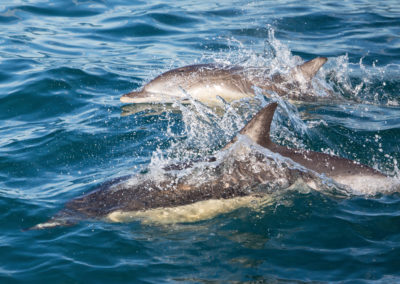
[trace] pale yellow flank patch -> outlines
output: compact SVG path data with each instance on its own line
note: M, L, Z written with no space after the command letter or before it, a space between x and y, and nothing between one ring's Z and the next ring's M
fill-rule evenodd
M138 220L148 224L168 224L193 222L211 219L221 214L230 212L242 207L248 207L256 210L272 203L272 195L266 195L262 197L249 196L226 199L217 199L201 201L191 204L175 207L159 208L143 211L133 211L131 212L115 211L107 215L106 220L113 222L128 222Z

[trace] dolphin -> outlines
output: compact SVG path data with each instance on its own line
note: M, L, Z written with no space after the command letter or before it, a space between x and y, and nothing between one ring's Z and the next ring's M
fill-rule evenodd
M197 215L191 220L198 220L251 204L255 200L265 200L271 193L294 186L300 182L309 188L318 190L324 187L327 179L345 188L354 188L362 191L364 187L370 187L373 182L379 187L389 185L389 178L382 173L370 167L351 160L328 154L306 150L290 148L276 144L270 140L270 127L278 103L271 103L259 111L246 125L235 138L214 156L197 162L165 167L165 175L158 177L147 174L134 177L122 177L105 183L93 191L67 202L64 208L48 221L35 226L30 229L40 229L74 224L85 219L98 219L116 222L120 222L137 218L144 218L145 214L157 213L169 222L180 216ZM245 147L243 141L249 141L250 147ZM188 220L180 218L178 221Z
M122 96L120 99L122 103L172 103L176 101L187 101L189 96L193 99L201 102L209 106L218 106L222 105L221 98L226 102L230 102L249 97L255 96L254 86L265 91L272 91L279 95L295 101L315 101L318 97L316 94L312 95L311 81L318 71L327 61L327 57L318 57L297 66L286 75L280 74L274 74L271 79L266 68L245 68L238 66L221 66L214 64L202 64L186 66L168 71L160 75L148 83L140 90L131 92Z

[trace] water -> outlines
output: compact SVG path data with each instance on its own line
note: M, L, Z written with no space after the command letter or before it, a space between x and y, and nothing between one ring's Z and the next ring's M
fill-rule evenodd
M294 66L300 55L304 60L324 55L330 59L313 83L329 88L347 100L339 103L307 104L281 111L273 126L274 139L283 144L332 153L368 164L394 177L398 176L400 125L399 89L400 67L400 5L397 0L378 3L371 1L301 1L220 1L216 3L200 1L159 1L152 3L141 1L19 1L0 2L0 215L2 219L0 281L6 283L50 281L60 283L102 283L231 282L270 283L312 281L325 282L392 283L400 281L400 197L398 193L379 190L360 195L353 191L345 196L312 191L288 191L260 211L243 208L201 222L168 226L147 225L137 222L116 224L89 220L72 227L49 230L23 232L22 229L44 221L60 209L66 201L91 190L104 181L127 174L154 171L159 163L213 153L223 146L255 111L253 105L238 116L233 112L221 117L204 108L199 113L182 105L183 113L170 110L154 113L144 110L129 116L121 116L120 95L140 87L156 75L171 68L195 63L214 62L246 66L270 64L281 70ZM212 124L200 116L216 118Z

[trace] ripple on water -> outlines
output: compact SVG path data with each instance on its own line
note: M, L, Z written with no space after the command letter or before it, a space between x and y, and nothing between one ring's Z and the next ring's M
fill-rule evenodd
M314 81L346 97L346 102L309 104L281 111L273 131L274 139L288 145L335 153L360 161L398 176L399 145L399 72L400 60L399 29L400 9L397 0L376 3L369 1L326 1L319 3L288 1L271 2L221 1L217 3L185 1L148 3L144 1L57 1L18 1L0 5L0 170L0 215L2 222L0 253L5 260L0 265L0 282L107 282L118 283L135 282L154 283L177 282L248 282L349 281L392 283L399 282L400 227L398 194L350 197L296 190L284 192L272 203L259 210L243 208L202 221L168 226L148 225L137 222L117 224L88 220L72 227L22 233L21 229L44 221L60 209L66 201L89 191L107 179L145 170L157 161L214 153L257 110L253 107L247 112L233 112L224 117L209 115L209 124L200 118L208 112L199 105L197 113L184 105L185 114L162 110L157 113L141 110L130 116L121 117L120 95L137 88L164 71L183 65L212 62L246 66L272 65L275 71L286 71L300 61L294 55L308 59L326 55L330 59Z

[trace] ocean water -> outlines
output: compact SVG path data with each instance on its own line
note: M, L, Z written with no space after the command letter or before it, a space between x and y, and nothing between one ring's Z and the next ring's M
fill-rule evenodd
M0 248L0 283L189 283L300 283L313 281L317 283L400 283L400 194L386 188L341 194L333 192L293 190L282 192L277 199L260 210L241 208L203 221L164 226L139 222L111 223L95 220L86 220L74 226L32 231L23 229L45 221L62 208L67 201L90 191L109 179L129 174L156 173L161 164L217 152L257 110L252 104L243 112L220 116L202 105L195 113L191 107L181 106L180 111L164 106L124 106L119 100L121 95L140 87L156 75L172 68L195 63L219 63L246 66L265 66L285 71L303 60L325 55L329 60L313 81L337 94L342 100L309 104L285 105L273 125L273 138L282 144L332 153L364 163L395 178L399 178L400 145L400 3L396 0L377 2L364 0L336 1L177 1L35 0L18 0L0 2L0 215L1 221Z

